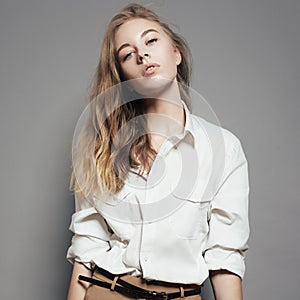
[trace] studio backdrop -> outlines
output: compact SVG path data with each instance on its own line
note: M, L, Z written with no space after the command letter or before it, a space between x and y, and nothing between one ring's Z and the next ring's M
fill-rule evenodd
M68 188L71 171L71 152L73 133L79 117L84 108L90 82L98 61L104 30L111 17L131 1L69 0L0 0L0 86L1 100L0 119L1 145L0 149L1 175L1 213L0 298L4 300L41 300L66 299L72 266L66 259L66 253L71 241L71 233L68 229L74 209L74 199ZM139 1L139 3L149 5L172 24L174 30L182 34L191 46L193 57L193 74L192 87L206 99L218 117L220 124L238 136L243 146L249 165L250 191L250 218L251 234L246 260L246 273L243 283L245 300L299 299L300 265L299 255L300 251L299 217L300 213L299 176L300 125L298 117L300 112L299 89L300 45L300 2L296 0L254 0L250 1L230 0L195 1L163 0L157 1ZM213 300L208 280L205 285L203 300Z

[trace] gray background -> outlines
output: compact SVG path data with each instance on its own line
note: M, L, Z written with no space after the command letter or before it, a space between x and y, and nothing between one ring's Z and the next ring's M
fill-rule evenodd
M66 251L70 243L71 234L68 230L71 215L74 209L73 199L68 190L68 185L71 168L71 141L76 122L83 108L88 85L98 60L103 31L110 18L129 1L63 0L0 0L0 28L1 156L1 212L0 299L7 300L65 299L71 274L71 266L65 259ZM206 98L220 119L222 126L230 130L240 138L248 158L251 190L250 195L251 238L247 259L247 270L244 282L244 298L248 300L299 299L300 233L298 222L300 213L299 180L299 138L300 124L297 118L300 111L299 98L300 2L296 0L251 0L169 1L154 1L161 15L178 25L178 31L189 41L194 57L193 87ZM207 286L203 299L212 299Z

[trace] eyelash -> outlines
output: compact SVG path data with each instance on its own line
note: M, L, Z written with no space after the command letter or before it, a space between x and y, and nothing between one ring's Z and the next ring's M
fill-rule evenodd
M158 39L157 38L153 38L149 40L149 42L148 40L146 44L148 45L149 43L152 44L154 43L152 42L157 42Z
M151 45L157 42L158 38L153 38L151 39L146 42L146 45L150 45L149 44ZM127 60L130 56L132 53L133 53L135 52L131 52L129 53L128 54L124 56L123 61L123 62Z

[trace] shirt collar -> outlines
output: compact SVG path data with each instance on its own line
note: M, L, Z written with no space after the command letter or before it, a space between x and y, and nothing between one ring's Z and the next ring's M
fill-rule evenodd
M196 134L194 129L192 117L190 112L187 106L183 100L181 100L185 115L185 122L183 130L184 131L180 134L174 135L168 138L167 144L161 149L160 154L164 156L165 155L177 144L181 141L183 141L187 143L190 143L194 148Z
M170 151L172 147L178 143L180 141L184 139L185 141L191 143L194 147L195 143L196 135L193 123L192 115L186 104L182 99L181 101L185 115L185 122L184 126L183 133L179 135L171 137L169 140L173 146L170 146L165 149L162 154L165 155ZM135 170L139 170L141 168L139 167L136 169L131 168L130 171L134 173L135 173Z
M184 133L185 136L188 131L192 136L195 141L196 136L192 120L191 113L188 108L186 104L183 100L181 100L185 114L185 118Z

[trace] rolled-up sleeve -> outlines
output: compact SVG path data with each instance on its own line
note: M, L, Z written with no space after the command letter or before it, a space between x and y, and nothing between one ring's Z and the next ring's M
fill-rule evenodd
M204 258L209 270L214 270L225 269L236 274L242 278L244 277L245 269L244 255L249 246L247 244L249 236L248 206L249 190L248 163L246 158L240 141L236 137L234 147L226 159L223 179L219 188L214 198L212 199L210 208L209 232L204 254Z
M69 229L74 233L71 244L67 252L67 258L69 262L73 263L77 261L85 264L88 268L92 268L94 258L109 250L110 246L109 242L111 234L104 219L94 207L84 198L79 198L75 196L75 202L76 210L72 217Z

